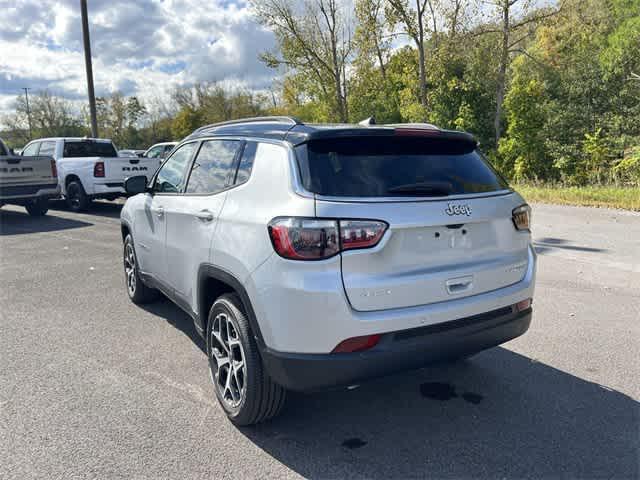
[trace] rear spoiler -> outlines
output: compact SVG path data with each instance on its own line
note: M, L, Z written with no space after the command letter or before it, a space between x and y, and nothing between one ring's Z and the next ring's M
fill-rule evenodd
M299 145L311 141L316 140L336 138L359 137L368 137L372 136L381 137L421 137L463 142L472 144L474 148L478 146L478 142L474 136L468 133L454 130L443 130L428 124L392 124L388 125L362 126L350 126L342 128L331 128L309 132L305 132L303 136L297 133L295 127L288 132L285 139L295 145Z

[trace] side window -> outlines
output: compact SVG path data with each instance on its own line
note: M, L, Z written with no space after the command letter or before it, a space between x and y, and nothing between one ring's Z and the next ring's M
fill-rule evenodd
M166 158L171 152L174 148L176 146L172 145L167 145L163 147L164 149L163 153L161 154L162 158Z
M177 193L181 191L184 184L186 173L186 169L197 145L197 142L192 142L183 145L174 152L172 156L165 161L159 171L156 177L153 189L154 192L163 193Z
M22 155L25 156L34 156L38 154L38 149L40 145L40 142L35 142L30 144L23 150Z
M186 191L186 193L199 194L213 194L225 189L233 180L231 176L235 157L238 149L240 145L240 141L228 140L211 140L203 142L202 146L194 162Z
M249 179L253 165L257 149L258 144L255 142L247 142L245 145L236 176L235 184L239 185L240 184L245 183Z
M151 148L147 154L147 158L156 158L160 157L163 150L163 146L158 146Z
M51 141L42 142L39 152L39 155L46 156L53 156L55 152L55 142Z

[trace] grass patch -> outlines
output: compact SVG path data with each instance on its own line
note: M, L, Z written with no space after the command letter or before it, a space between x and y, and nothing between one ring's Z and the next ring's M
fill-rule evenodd
M540 202L544 203L589 206L617 208L631 210L640 211L640 188L614 187L595 186L583 187L539 186L521 185L512 186L529 202Z

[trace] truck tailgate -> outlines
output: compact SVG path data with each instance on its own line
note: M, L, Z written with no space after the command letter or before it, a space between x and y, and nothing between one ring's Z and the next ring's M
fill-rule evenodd
M126 178L138 175L144 175L150 180L159 165L158 159L151 159L135 157L110 157L97 159L104 163L105 175L105 181L110 183L123 182Z
M33 184L55 183L56 181L53 176L52 162L53 158L46 156L0 156L0 184L6 185L25 184L35 183Z

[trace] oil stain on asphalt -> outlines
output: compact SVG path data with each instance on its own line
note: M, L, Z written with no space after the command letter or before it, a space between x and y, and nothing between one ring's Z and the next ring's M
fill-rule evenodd
M359 438L351 438L344 441L343 440L342 446L347 448L350 449L355 449L360 448L366 445L368 443Z
M465 392L462 396L463 399L468 402L474 404L478 404L482 402L483 398L483 396L478 394L469 392Z
M458 397L455 386L448 383L434 382L428 382L420 385L420 392L423 397L435 400L443 401L447 401ZM484 397L478 394L470 392L466 392L462 394L462 398L469 403L476 404L481 403Z

